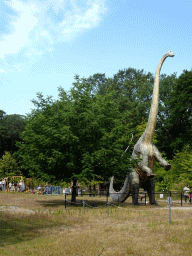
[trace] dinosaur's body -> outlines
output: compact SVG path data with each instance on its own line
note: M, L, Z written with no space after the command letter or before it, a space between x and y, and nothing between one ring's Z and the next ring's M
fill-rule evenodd
M138 204L138 200L139 188L144 188L148 192L150 203L153 204L155 203L155 186L153 178L154 174L153 175L154 158L167 170L171 169L171 165L166 162L161 156L160 153L156 147L152 142L156 124L158 110L159 92L159 76L162 65L164 61L167 57L172 57L174 56L173 52L169 51L162 58L158 65L155 76L155 80L154 84L152 101L151 106L148 122L145 131L135 145L134 148L131 159L135 159L139 158L142 159L136 168L132 171L130 175L127 176L123 187L119 192L114 191L113 186L113 181L114 177L111 178L110 187L109 191L112 201L118 201L122 202L126 200L128 196L132 193L133 204Z

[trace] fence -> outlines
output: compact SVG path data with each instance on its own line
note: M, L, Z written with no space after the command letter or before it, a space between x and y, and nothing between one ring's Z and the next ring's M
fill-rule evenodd
M67 196L65 193L65 208L66 210L67 202L71 204L76 204L84 206L83 207L83 212L85 212L85 207L88 206L92 208L104 208L105 206L94 207L88 204L84 201L82 201L82 203L71 202L66 199L66 195ZM114 205L112 206L116 206L116 205L109 203L108 198L108 194L107 197L107 204L106 202L107 208L107 214L109 218L109 204ZM83 195L87 195L87 194L85 194ZM91 194L88 194L88 196L89 195ZM93 195L95 195L94 193Z
M185 201L188 201L192 206L192 192L189 192L189 196L187 197L183 195L183 192L174 191L170 191L164 192L156 192L155 195L159 195L157 196L156 197L156 201L167 201L167 197L171 197L172 199L173 204L179 204L182 206ZM30 192L34 194L53 195L63 195L63 188L62 188L58 186L46 186L48 187L44 187L38 188L40 187L35 187L35 188L27 191L25 192ZM83 189L78 188L77 191L76 195L79 196L83 196L88 195L89 197L93 197L97 196L101 197L106 196L106 200L108 203L109 191L107 190L100 190L98 194L96 190L94 193L88 192L90 193L85 193ZM144 191L141 192L139 192L138 198L142 200L140 201L143 203L142 199L144 199L144 203L146 206L147 202L148 193ZM69 195L71 195L71 193L66 193ZM21 190L18 190L18 192L21 192ZM159 196L159 199L157 200L157 197ZM121 202L118 202L118 206L120 203Z
M190 191L188 196L184 196L183 193L184 192L173 191L170 191L166 192L157 192L154 194L158 194L160 199L162 199L159 201L163 201L162 198L164 198L164 194L167 197L169 197L173 198L172 199L173 204L179 204L177 203L181 204L181 206L183 205L184 201L186 202L188 201L191 205L192 201L192 191L191 193ZM167 199L166 197L166 201L167 201ZM183 200L184 199L186 200Z
M163 198L164 194L167 195L169 195L167 202L169 206L169 224L171 224L171 206L173 201L171 196L173 195L177 196L181 196L181 207L182 205L182 201L183 193L181 192L176 192L168 191L170 192L158 193L154 193L160 195L160 198ZM88 204L84 201L83 201L80 203L73 202L67 201L66 197L66 193L65 195L65 209L66 211L67 202L71 204L74 204L83 205L83 213L85 213L85 207L98 208L103 208L106 206L94 207ZM113 204L108 201L108 193L106 198L107 214L108 218L109 216L109 205L114 206L120 208L124 209L123 208L119 206ZM188 198L189 196L189 201L191 205L191 196L192 192L190 192ZM148 193L144 193L145 195L145 206L146 204L146 194ZM118 203L119 205L119 202Z
M100 206L98 207L92 206L88 204L84 201L83 201L80 203L72 202L68 201L66 197L67 196L65 193L65 210L67 207L67 203L72 204L82 205L83 207L83 212L85 212L85 207L98 208L103 208L107 206L107 215L109 218L109 205L114 206L119 208L123 208L121 207L120 206L120 202L118 202L118 206L109 202L108 199L109 195L107 193L106 200L106 204L105 202L104 206ZM172 197L170 196L180 196L181 202L181 207L182 205L182 201L183 193L181 192L174 192L170 191L168 192L164 192L163 194L160 192L154 194L159 194L161 199L162 197L162 195L170 195L167 198L166 202L168 203L169 207L169 223L171 223L171 206L173 203ZM191 196L192 192L190 193L189 194L189 200L191 206ZM145 206L146 204L146 199L147 193L143 193L145 198ZM88 195L90 195L89 193Z
M63 193L63 189L59 186L49 186L45 187L35 187L34 193L46 195L62 195Z
M58 186L54 186L40 187L37 186L33 188L32 188L27 187L26 189L25 184L24 186L20 187L22 186L15 186L10 189L10 188L6 190L6 187L3 187L3 189L0 188L0 191L4 191L17 192L22 192L35 194L52 195L62 195L63 193L63 188L62 188Z
M185 201L186 200L186 203L189 203L189 206L192 206L192 192L189 193L188 199L187 201L185 197L185 200L183 200L184 198L183 192L173 191L170 191L166 192L156 192L155 195L159 195L159 198L157 199L158 196L156 196L156 201L159 202L167 202L167 198L170 197L172 198L172 205L175 206L179 204L182 206ZM144 205L148 205L147 204L148 195L147 192L142 192L138 194L138 197ZM96 194L94 194L88 193L90 194L84 193L82 193L78 196L90 196L88 197L96 196ZM106 203L108 203L109 193L106 193ZM119 199L118 203L119 207L121 203ZM66 193L65 195L65 206L66 204ZM144 201L141 200L144 199ZM67 194L70 195L72 194Z

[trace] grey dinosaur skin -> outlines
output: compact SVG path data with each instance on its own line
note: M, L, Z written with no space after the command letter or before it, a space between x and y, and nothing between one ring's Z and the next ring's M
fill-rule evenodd
M135 145L133 150L131 159L142 159L136 167L132 171L128 176L127 174L124 184L123 188L118 192L113 189L113 185L114 177L111 178L110 186L109 191L110 197L113 202L124 202L132 193L132 198L133 204L137 205L138 203L139 188L142 188L148 192L149 200L149 204L156 204L155 199L155 187L153 170L154 164L154 159L155 159L167 170L171 169L171 165L163 159L159 151L152 141L153 141L158 111L159 93L159 76L162 65L166 58L174 56L173 52L169 51L162 57L159 63L156 70L153 92L152 101L147 126L145 131Z

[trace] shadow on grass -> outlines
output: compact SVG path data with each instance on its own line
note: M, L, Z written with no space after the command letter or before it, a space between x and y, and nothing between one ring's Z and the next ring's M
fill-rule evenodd
M7 245L19 243L25 241L31 240L38 236L43 235L37 229L54 226L55 224L45 217L45 215L40 215L40 216L36 214L27 215L20 215L20 216L12 214L5 212L0 212L0 246L3 247Z
M72 203L70 199L67 199L66 206L67 208L71 207L75 207L80 208L78 207L83 207L83 201L88 204L94 207L99 206L106 206L106 202L102 202L98 200L99 201L95 200L76 200L76 203ZM43 201L45 200L37 200L36 202L43 207L48 208L48 207L55 208L59 206L65 206L65 200L58 200L54 199L56 200Z
M97 200L95 197L89 197L91 198L85 197L86 198L80 197L81 198L77 197L76 199L76 203L71 202L71 196L67 196L66 201L66 208L76 208L83 207L83 201L87 204L92 207L107 207L107 200L106 200L101 200L99 196ZM64 197L61 201L61 199L47 200L36 200L37 203L43 207L48 208L48 207L55 208L59 206L65 206L65 200ZM126 206L130 206L137 207L132 205L131 201L129 202L125 202L118 204L119 203L109 202L113 204L112 205L124 207ZM139 206L145 206L145 203L140 201ZM106 199L106 197L104 198Z

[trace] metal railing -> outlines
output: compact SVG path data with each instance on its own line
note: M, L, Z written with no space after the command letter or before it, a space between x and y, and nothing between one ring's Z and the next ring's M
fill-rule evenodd
M188 197L186 198L183 194L183 192L173 191L169 191L165 192L155 192L156 198L156 202L168 202L168 197L171 197L172 199L172 204L176 206L176 205L180 205L183 206L183 202L184 203L186 199L186 203L190 204L188 205L191 206L192 206L192 199L191 201L192 196L192 192L190 192ZM138 193L138 198L142 204L147 205L148 200L149 202L148 193L144 191L143 193L143 191ZM88 197L95 196L93 197L98 196L97 194L93 193L82 193L82 194L78 196L90 196ZM110 202L109 201L110 196L109 193L105 193L107 194L103 196L107 197L106 198L106 203ZM116 202L119 206L125 202L121 203L120 200ZM71 196L71 193L67 195L65 193L65 205L66 203L66 196ZM157 198L158 196L156 195L159 195L159 198ZM144 201L141 200L144 198ZM132 195L129 196L132 197Z
M188 196L184 195L182 191L163 191L159 192L155 192L156 200L157 201L167 201L167 197L172 197L172 200L174 204L180 204L181 206L186 202L192 205L192 191L191 193L190 191ZM58 186L53 186L41 187L39 190L37 186L36 187L32 189L27 189L29 190L24 192L26 192L35 194L52 195L64 195L63 190L64 189ZM103 190L89 191L85 191L82 189L78 188L76 192L76 197L81 196L81 197L85 196L94 197L106 197L106 201L108 202L109 192L108 190ZM145 191L140 191L138 195L139 200L145 204L146 206L148 198L148 193ZM71 191L70 193L67 193L67 195L71 195ZM118 205L121 204L119 200ZM20 192L20 190L17 191ZM141 200L145 199L144 200L144 201Z

